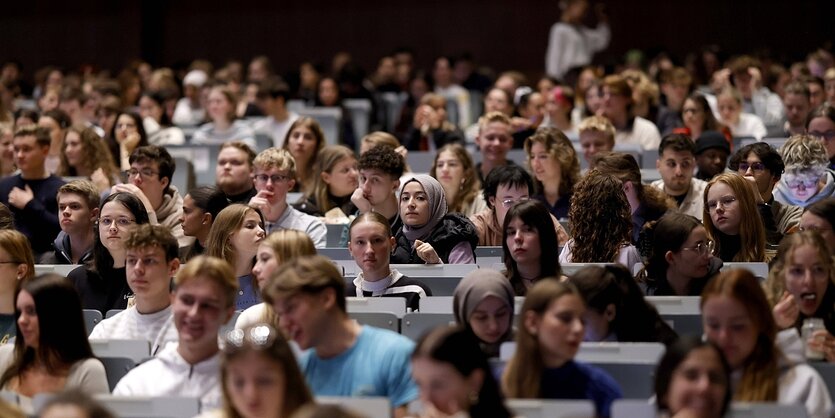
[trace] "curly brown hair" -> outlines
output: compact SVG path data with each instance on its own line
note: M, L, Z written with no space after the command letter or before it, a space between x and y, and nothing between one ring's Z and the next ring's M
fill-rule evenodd
M82 146L83 158L80 164L87 170L92 172L101 167L103 172L111 182L119 178L119 173L115 164L112 156L105 143L94 130L83 125L74 125L68 129L67 134L74 133L79 135ZM62 144L62 148L60 156L60 164L57 175L62 176L78 176L77 168L70 166L66 156L66 139Z
M438 159L443 152L450 151L460 162L463 169L464 181L459 190L451 200L448 195L448 212L453 212L464 213L468 207L470 207L479 195L481 190L481 183L477 175L474 163L467 150L461 144L447 144L438 151L433 162L429 175L436 179L436 168Z
M571 262L614 262L622 246L631 242L632 222L630 207L623 189L623 183L612 175L605 174L593 168L575 187L568 214L571 231L574 238L571 248Z

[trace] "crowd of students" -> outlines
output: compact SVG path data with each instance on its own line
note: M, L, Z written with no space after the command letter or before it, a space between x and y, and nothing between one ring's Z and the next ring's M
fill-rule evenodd
M48 67L38 71L33 88L16 63L3 64L0 82L0 388L17 393L22 410L33 413L33 395L62 392L43 407L41 417L74 407L89 416L111 416L88 397L97 394L199 397L205 417L351 416L346 411L315 411L314 396L385 396L396 415L512 417L505 398L589 399L603 418L623 392L617 381L600 368L575 360L582 342L660 342L667 348L655 372L655 405L670 416L722 416L732 401L802 403L811 417L830 417L833 402L822 378L807 362L835 360L835 58L821 50L787 69L744 54L719 63L716 52L681 67L662 54L647 68L604 69L586 63L610 38L604 12L598 11L599 28L580 28L591 48L566 55L549 46L548 74L533 83L514 70L491 77L473 69L470 58L437 57L430 73L415 68L413 53L404 49L382 58L374 75L357 78L356 64L342 61L329 73L303 62L297 84L274 73L268 57L253 58L246 71L238 61L216 68L200 59L181 72L137 61L115 78ZM433 288L397 270L395 264L476 264L477 247L501 247L504 271L476 267L457 284L450 309L458 325L434 328L417 341L351 320L345 298L404 297L408 311L418 311ZM180 191L172 182L177 168L171 150L184 144L218 148L214 183ZM147 339L151 357L114 383L92 351L90 340ZM678 336L645 296L700 296L704 337ZM349 280L317 250L326 247L328 224L344 225L342 241L360 271ZM290 110L290 99L342 112L336 138L327 138L318 121ZM551 41L579 42L571 31L584 17L583 1L567 1ZM370 134L359 138L345 99L368 99ZM657 152L658 181L645 182L634 148L646 157ZM770 262L767 278L744 270L720 270L731 262ZM409 152L435 152L428 174L407 165ZM119 312L86 331L81 309ZM36 264L79 265L67 275L35 274ZM489 361L507 341L517 342L511 360L499 367ZM564 276L562 263L603 263ZM217 336L237 311L241 312L231 332ZM510 149L522 150L525 162L508 159ZM813 334L804 333L804 323L822 324ZM525 297L519 313L514 314L516 296Z

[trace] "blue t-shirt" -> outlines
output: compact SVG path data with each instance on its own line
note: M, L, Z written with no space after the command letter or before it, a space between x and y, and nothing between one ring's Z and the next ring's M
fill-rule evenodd
M238 277L239 290L236 300L236 310L242 311L261 302L255 287L255 278L251 275L247 275Z
M622 392L617 382L604 371L591 365L570 361L558 368L545 368L542 372L541 397L549 399L587 399L594 402L598 417L609 417L611 413L611 404L615 400L623 397Z
M414 349L414 343L406 337L391 331L363 325L354 345L340 355L327 359L322 359L315 355L314 349L306 350L299 358L300 367L312 392L317 396L340 396L359 397L380 396L387 397L395 408L407 404L418 397L418 389L411 377L410 357Z

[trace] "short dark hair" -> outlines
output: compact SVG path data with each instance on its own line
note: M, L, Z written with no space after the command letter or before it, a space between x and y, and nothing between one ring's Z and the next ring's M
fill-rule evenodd
M782 158L775 148L767 143L761 142L750 144L739 149L731 158L729 164L729 168L734 171L738 171L740 162L752 153L758 157L766 168L768 169L772 176L779 179L784 171L785 166Z
M215 186L199 186L188 191L187 195L189 195L196 206L204 212L209 213L212 217L212 222L216 218L220 211L230 204L224 193Z
M284 99L285 103L290 99L290 90L287 84L282 80L275 78L270 78L260 83L256 96L259 99L265 99L267 98L276 99L280 97Z
M804 96L807 100L810 98L810 91L807 84L805 82L797 81L793 81L788 84L784 89L784 94L791 94L800 95Z
M168 184L163 193L169 193L172 179L176 168L175 161L168 151L163 147L156 145L147 145L136 148L131 154L129 158L129 164L137 163L154 162L158 163L159 178L168 178Z
M177 240L168 228L160 225L143 224L136 227L126 238L124 245L125 249L134 249L148 247L159 247L163 250L167 263L178 257L179 244Z
M671 148L675 152L689 152L694 155L696 154L695 145L693 141L689 136L682 134L668 134L662 138L658 149L659 157L667 148Z
M65 112L59 108L55 108L47 111L42 114L41 117L49 117L55 120L61 129L67 129L72 125L72 121L69 115Z
M405 162L403 156L396 152L390 147L383 145L377 145L361 155L358 164L359 170L370 169L377 169L389 175L394 179L398 179L402 176L405 169Z
M14 134L14 138L29 136L33 136L36 138L36 142L40 147L46 146L50 146L51 140L50 133L48 129L38 126L32 125L24 126L16 130Z
M526 187L529 193L534 193L534 184L532 176L522 167L514 164L497 167L490 171L485 180L483 192L484 199L490 209L495 208L490 203L490 198L496 196L498 187L504 185L511 187Z

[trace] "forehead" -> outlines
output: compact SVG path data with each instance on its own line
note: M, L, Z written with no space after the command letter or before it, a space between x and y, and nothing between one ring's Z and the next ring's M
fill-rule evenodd
M103 217L108 215L113 216L125 216L129 217L133 215L124 205L118 202L114 201L110 201L105 204L102 208L100 215Z
M36 144L37 140L35 136L31 135L26 135L24 136L18 136L14 137L13 142L15 145L19 145L23 146L24 145L33 146Z
M388 178L392 177L380 169L374 168L364 168L359 170L360 175L364 177L380 177Z
M164 250L158 245L148 245L150 246L145 246L133 248L126 248L126 254L129 256L140 256L145 257L156 256L161 258L165 256Z
M198 275L190 278L186 278L178 283L175 289L175 294L180 295L186 295L209 301L225 301L225 297L223 289L217 281L218 279L213 279L207 276L202 275Z
M586 130L580 132L579 136L580 142L608 142L609 137L604 132L596 130Z
M243 161L247 161L247 153L235 147L229 146L223 148L218 155L219 158L232 159L238 159Z
M359 223L354 226L351 230L352 235L371 235L376 234L385 235L385 227L379 223L366 220Z
M762 162L758 155L753 152L749 152L744 158L745 161L750 163L755 162Z
M134 119L130 116L126 114L123 114L118 117L117 122L120 123L126 123L133 124L135 123Z
M527 195L531 192L526 186L514 185L506 183L498 184L497 191L497 196L501 197L505 196L518 195Z
M452 151L451 150L448 150L441 152L438 157L438 160L456 160L456 161L460 160L456 154Z
M86 207L87 205L87 201L85 197L77 193L71 192L62 192L58 194L57 199L58 203L80 203Z
M725 183L721 182L717 182L712 186L708 192L708 198L715 198L728 195L735 197L734 191Z
M149 159L139 159L141 160L134 161L131 165L131 167L150 168L155 169L159 167L159 163L156 161Z
M405 192L414 193L424 193L424 190L421 184L417 181L413 181L406 184L403 191Z
M312 131L308 126L304 125L300 125L294 128L293 127L292 133L294 134L298 133L300 134L313 135Z
M274 174L289 176L288 170L283 170L278 167L274 166L267 168L262 168L258 166L255 166L255 173L257 174L276 175Z
M501 134L510 135L510 125L500 121L494 121L489 123L484 126L484 134Z
M661 157L664 160L672 160L670 159L678 160L691 159L695 156L691 152L687 151L676 151L671 148L667 148L662 152Z

